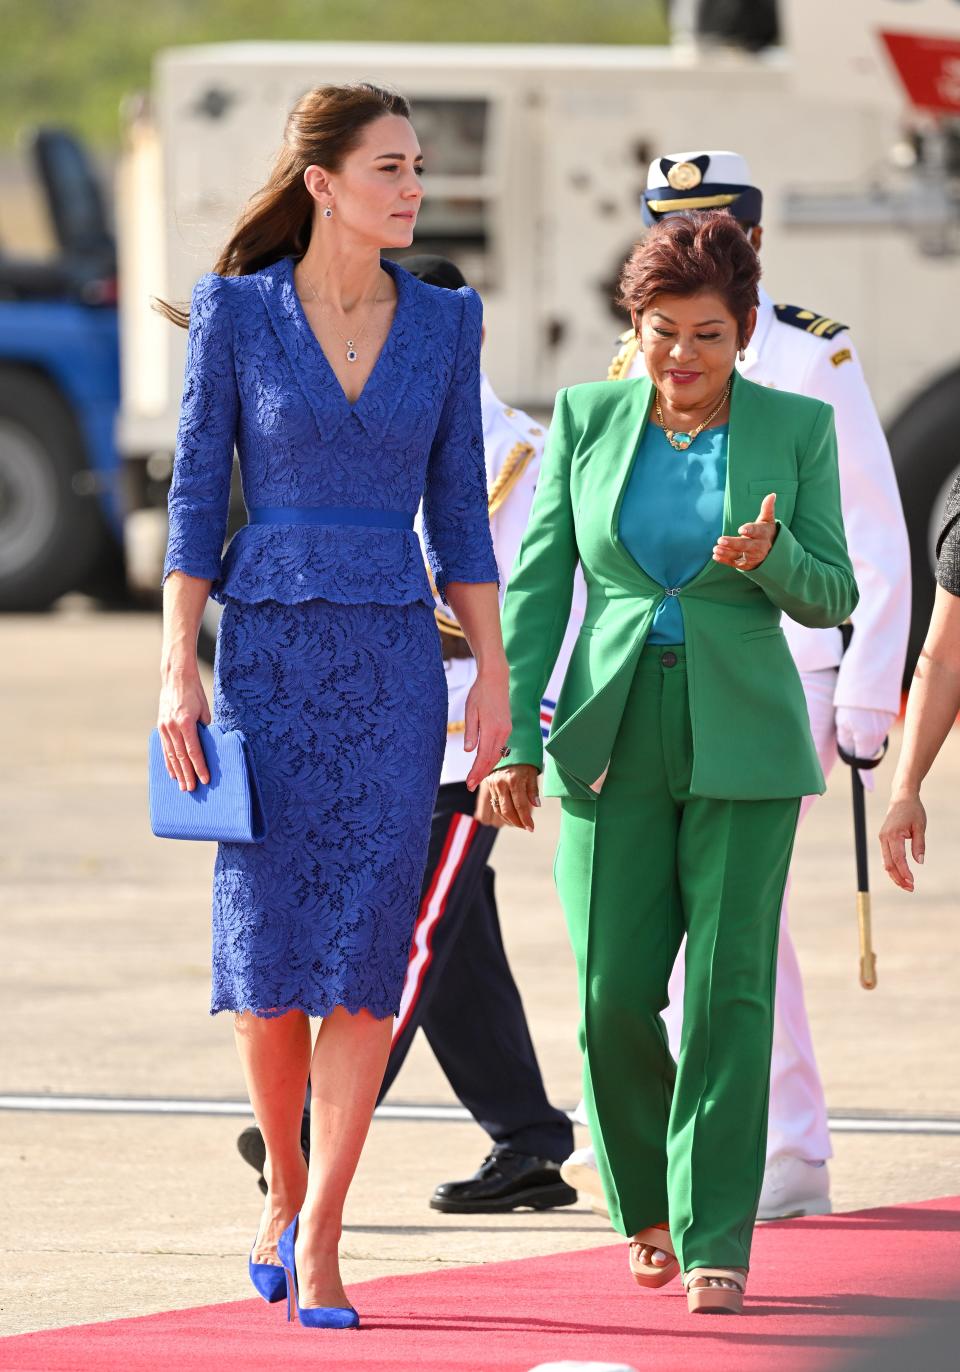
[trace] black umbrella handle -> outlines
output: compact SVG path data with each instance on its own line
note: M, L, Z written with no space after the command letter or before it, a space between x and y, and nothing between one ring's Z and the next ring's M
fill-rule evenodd
M863 783L858 770L854 767L851 771L851 780L857 880L858 893L865 893L869 891L869 874L865 795Z
M885 738L880 752L872 758L861 758L847 752L837 743L838 755L844 763L858 771L875 769L884 759L889 747L889 738Z
M873 950L865 800L864 786L860 774L862 770L872 770L882 762L888 750L890 738L886 738L878 755L872 758L862 759L848 753L837 743L838 755L851 769L851 778L857 875L857 907L860 950L860 984L865 989L875 989L877 984L876 958ZM843 652L847 650L853 635L853 624L849 622L839 626L843 641Z
M872 770L884 759L889 746L889 739L885 739L883 747L878 756L870 759L862 759L847 753L838 745L838 753L842 761L851 768L851 779L858 892L865 893L869 891L868 865L868 848L866 826L866 812L864 788L860 773L861 769Z
M838 749L842 759L850 766L850 787L853 791L853 846L857 856L857 925L860 931L860 985L867 991L874 991L876 984L876 962L869 904L869 865L867 853L867 802L864 795L864 783L860 776L861 758L847 755ZM869 766L875 767L886 752L888 739L883 744L883 752L875 759L868 759Z
M865 797L863 784L858 768L852 767L850 772L852 791L857 881L857 905L860 951L860 983L866 989L874 989L877 984L876 960L872 945L871 904L869 889L869 876Z

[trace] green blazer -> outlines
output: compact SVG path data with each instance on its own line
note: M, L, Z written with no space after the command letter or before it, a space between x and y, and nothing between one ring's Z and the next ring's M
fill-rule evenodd
M765 799L820 793L826 788L809 727L804 691L780 625L781 611L808 627L836 627L850 615L859 598L843 530L832 407L817 400L756 385L735 373L731 398L723 531L729 535L757 516L763 496L774 490L779 531L767 559L753 572L740 572L711 560L678 594L684 623L694 754L692 793L716 798ZM570 613L575 568L581 563L588 591L587 611L564 680L546 750L545 794L594 799L610 759L639 656L664 590L634 560L617 536L624 489L650 412L653 385L646 379L582 384L559 392L530 520L508 584L503 613L513 724L508 762L544 766L539 704L561 646Z

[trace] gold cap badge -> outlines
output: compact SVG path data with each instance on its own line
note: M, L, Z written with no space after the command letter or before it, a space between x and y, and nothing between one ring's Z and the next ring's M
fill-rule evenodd
M671 188L681 191L689 190L701 184L703 178L701 170L692 162L681 162L672 166L667 173L667 181Z

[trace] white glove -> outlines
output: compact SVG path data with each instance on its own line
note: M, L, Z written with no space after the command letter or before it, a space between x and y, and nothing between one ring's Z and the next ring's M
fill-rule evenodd
M835 712L835 721L838 746L847 754L866 760L874 757L880 750L897 716L889 712L856 707L838 706ZM873 770L860 772L865 789L872 791L874 783Z

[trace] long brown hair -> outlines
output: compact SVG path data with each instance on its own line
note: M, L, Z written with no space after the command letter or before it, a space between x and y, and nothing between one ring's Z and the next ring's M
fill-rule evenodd
M364 127L387 114L410 118L410 103L398 93L364 82L313 88L299 99L286 120L283 141L266 184L249 199L212 270L222 276L237 276L255 272L287 255L302 256L310 242L315 205L303 181L305 169L314 164L336 173L347 155L359 144ZM189 311L155 298L152 307L181 328L189 326Z

